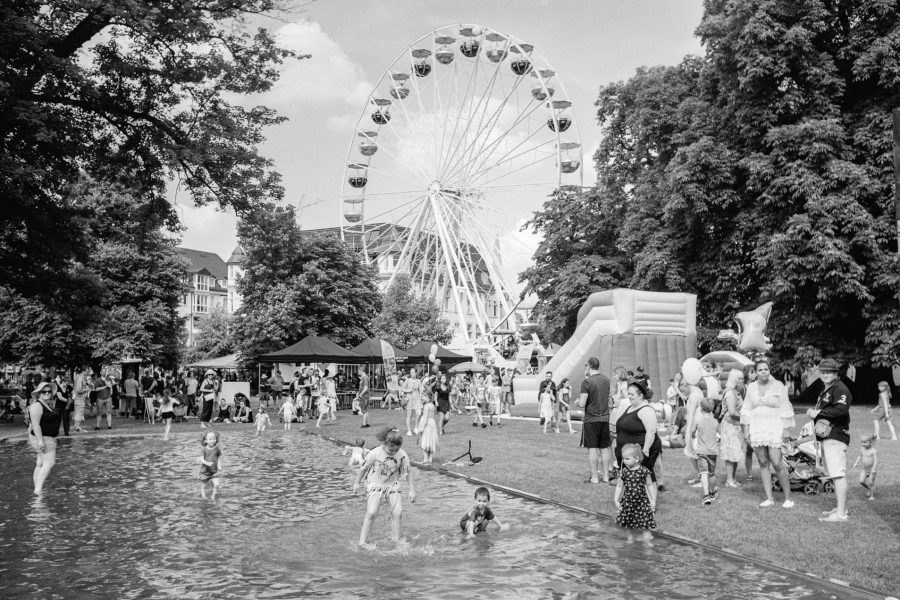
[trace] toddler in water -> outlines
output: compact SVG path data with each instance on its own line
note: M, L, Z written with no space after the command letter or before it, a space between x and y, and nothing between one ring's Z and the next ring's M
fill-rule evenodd
M174 399L171 395L173 390L168 387L164 390L158 413L159 418L165 422L165 427L164 440L168 440L172 423L175 417L174 409L176 404L181 404L178 400Z
M358 466L360 467L364 464L366 456L368 452L364 447L365 441L361 438L356 438L354 446L345 446L341 455L347 455L348 451L350 453L350 457L348 461L348 466L354 467Z
M861 447L860 454L854 463L853 468L860 466L862 467L859 478L859 483L868 490L868 500L874 500L874 493L878 462L877 451L874 446L876 438L873 434L867 434L860 437Z
M403 436L394 428L388 428L379 433L378 439L382 441L382 445L370 451L354 481L352 490L354 495L358 492L361 480L366 477L367 507L359 538L359 546L370 550L375 549L375 545L367 543L368 535L382 503L387 501L391 510L391 537L395 542L400 540L400 521L402 513L402 506L400 490L400 480L406 478L409 483L409 502L415 502L414 471L410 469L409 457L402 448Z
M643 459L642 447L637 444L626 444L621 451L622 463L614 495L614 503L618 513L616 520L617 524L626 528L628 543L634 542L633 529L642 529L642 539L648 546L652 546L652 536L650 530L656 528L655 514L657 490L651 479L650 471L640 463Z
M270 418L263 405L261 403L258 410L256 425L258 435L265 431L266 427L271 424Z
M508 525L504 526L495 515L488 505L490 501L490 493L487 487L478 487L474 493L475 503L463 516L460 521L460 528L467 533L467 537L474 537L475 533L481 532L485 532L490 522L493 522L500 527L501 531L508 529Z
M221 451L218 445L219 439L219 434L213 430L205 433L201 439L201 443L203 447L202 453L199 460L201 464L199 477L201 482L201 497L206 499L206 483L212 481L212 491L210 499L214 501L220 484L221 468Z
M284 424L284 430L290 430L292 421L297 418L297 411L290 397L288 395L282 407L282 417Z

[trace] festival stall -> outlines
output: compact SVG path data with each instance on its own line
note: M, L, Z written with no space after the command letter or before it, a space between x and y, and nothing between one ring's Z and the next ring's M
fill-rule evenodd
M238 358L237 354L230 354L221 357L205 359L187 365L187 368L196 369L233 370L237 370L241 368L241 362ZM244 395L248 400L251 396L250 381L228 381L224 379L221 382L221 393L222 397L231 400L239 393Z
M447 367L464 362L471 361L472 357L456 353L432 341L422 341L406 350L410 357L407 362L411 362L417 364L427 364L435 358L439 359L442 366ZM432 346L436 346L437 350L434 354L434 358L430 356L432 352Z

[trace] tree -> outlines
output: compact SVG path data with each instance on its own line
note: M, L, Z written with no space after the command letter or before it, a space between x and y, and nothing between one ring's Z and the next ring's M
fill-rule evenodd
M276 65L294 55L277 47L269 33L261 29L251 34L244 25L244 17L278 9L279 0L112 1L84 0L8 0L0 4L4 34L0 42L0 180L4 196L0 220L0 262L8 292L29 295L46 292L46 281L62 282L58 266L72 260L84 262L92 246L78 236L83 229L74 225L86 208L68 203L69 191L85 173L99 182L130 189L154 203L165 203L167 182L176 175L198 204L217 202L244 215L255 206L282 195L279 175L273 171L271 161L257 153L263 128L283 120L266 107L241 107L233 98L268 90L277 78Z
M631 274L623 283L643 289L695 292L698 296L698 325L716 328L738 311L771 300L776 304L770 331L777 356L790 357L797 353L835 355L851 360L867 357L875 366L896 363L900 357L900 267L893 242L890 113L900 95L900 65L893 59L900 22L899 8L890 3L753 1L739 3L710 0L697 32L706 48L704 58L689 57L676 67L640 68L631 80L602 87L597 105L604 138L595 156L599 205L581 217L593 229L606 227L613 237L585 255L574 254L558 267L559 271L595 257L624 260ZM564 197L553 197L532 221L539 231L557 234L547 217L564 208ZM551 292L538 308L544 312L553 300L563 306L562 293ZM564 239L539 247L537 263L554 244L568 245Z
M238 348L243 355L250 357L279 349L310 335L323 335L344 346L355 345L370 335L372 320L381 309L381 297L377 289L375 268L362 262L359 256L338 238L326 235L311 235L297 227L293 207L277 207L258 210L238 224L238 236L245 255L243 266L245 272L237 287L242 296L242 304L234 323Z
M224 307L214 307L199 323L200 332L195 341L194 347L198 359L218 357L233 353L236 345L234 340L233 323L233 318Z
M449 321L440 316L440 309L433 298L415 296L409 275L399 273L384 293L381 312L372 322L373 335L387 341L392 345L399 348L408 348L423 340L434 341L439 344L448 344L453 336L453 329Z
M82 261L69 260L56 266L57 278L46 282L49 294L28 297L8 287L0 286L0 311L5 315L0 327L0 360L71 366L113 362L129 355L164 364L176 364L185 333L183 320L176 313L179 298L184 292L183 277L186 266L176 251L175 240L162 233L173 209L167 204L159 204L151 197L139 198L122 188L106 187L94 180L85 180L75 186L63 200L72 206L91 208L79 211L79 219L68 225L79 229L72 235L90 244L91 250Z

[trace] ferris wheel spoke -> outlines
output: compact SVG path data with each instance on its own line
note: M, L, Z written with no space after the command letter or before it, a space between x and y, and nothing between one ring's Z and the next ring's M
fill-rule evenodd
M421 178L421 182L427 182L431 180L427 166L422 163L419 157L414 150L408 159L400 159L395 156L395 160L400 160L399 164L414 167L415 174ZM398 141L406 138L402 135L392 121L388 120L387 123L388 128L393 132L394 136ZM422 148L417 142L414 146ZM413 129L411 126L407 129ZM387 154L395 155L389 152Z
M497 65L491 74L486 88L481 93L478 103L469 111L465 128L456 144L442 167L440 167L440 178L443 179L449 166L458 160L458 157L465 156L465 148L468 148L472 143L473 137L470 132L476 116L480 114L478 118L478 124L475 129L480 130L486 113L490 105L490 101L493 97L493 89L500 72L499 65Z
M422 182L413 180L399 175L389 170L380 168L381 167L375 167L370 164L367 167L369 171L373 171L377 173L385 175L395 180L402 181L405 183L413 185L422 188Z
M537 110L542 107L540 103L535 103L527 113L523 114L508 128L500 133L491 143L486 146L478 153L473 153L469 160L454 171L448 179L457 176L460 172L470 168L473 163L480 163L479 167L490 159L495 151L504 141L508 139L509 134L516 130L516 127L526 120ZM539 123L533 131L527 132L528 134L524 141L543 131L543 123Z
M409 78L412 80L415 91L416 101L419 108L419 114L424 118L428 114L422 102L422 95L421 88L418 81L420 78L414 75ZM435 156L435 160L434 164L430 165L429 177L428 180L434 179L438 167ZM414 124L407 113L410 129L417 130L416 123ZM426 148L424 144L419 143L419 148Z
M395 223L401 222L405 218L411 214L426 198L426 197L420 194L420 196L403 204L398 205L367 218L367 221L374 223L380 218L393 213L396 213L404 208L409 207L407 211L403 213L400 217L394 220Z
M481 62L476 57L470 80L467 86L465 97L470 99L469 101L461 103L456 125L458 126L459 122L462 118L461 114L464 107L468 108L463 129L458 138L456 136L456 129L451 140L451 148L448 153L448 159L445 163L453 160L453 158L460 150L461 146L465 143L468 138L468 134L479 108L489 100L489 95L485 94L480 95L476 104L471 101L471 98L475 91L470 94L470 90L473 85L477 85L479 69ZM443 170L438 177L443 178ZM493 74L496 75L496 69Z
M458 186L462 185L477 187L476 182L487 173L500 172L488 180L482 182L478 185L487 185L522 170L544 162L554 154L548 153L526 163L514 170L504 171L497 171L504 165L532 153L537 154L542 148L546 148L554 143L553 139L543 141L520 150L521 146L526 145L535 134L526 138L503 155L491 160L489 165L487 160L482 160L477 167L472 167L452 184Z
M423 142L419 136L419 130L409 113L407 109L407 105L408 95L406 99L399 99L395 102L400 105L407 122L407 127L410 131L418 148L424 148ZM424 181L431 180L431 174L429 166L419 163L420 169ZM420 93L416 76L412 75L409 79L413 80L413 85L415 89L415 94L418 100L422 113Z
M483 121L479 123L479 127L464 150L450 159L441 171L441 178L446 177L448 172L453 173L460 162L464 161L466 156L471 154L479 155L491 138L489 132L493 130L501 117L504 110L508 105L512 96L517 90L522 78L518 77L509 90L502 98L486 122ZM489 95L493 93L493 80L491 86L488 91ZM502 76L500 79L502 84Z

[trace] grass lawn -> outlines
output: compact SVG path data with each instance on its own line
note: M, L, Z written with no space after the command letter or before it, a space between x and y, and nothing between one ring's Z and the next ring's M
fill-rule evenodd
M900 443L884 439L878 441L879 475L875 501L868 501L857 481L858 470L848 471L850 522L827 524L817 521L821 511L834 507L834 494L805 496L802 491L794 492L795 509L780 508L780 493L776 492L777 506L764 509L757 506L764 499L757 466L753 470L754 480L746 483L742 465L737 468L741 489L720 488L720 498L710 506L701 505L701 490L687 486L686 481L695 474L680 449L663 449L664 482L669 491L660 495L657 518L661 530L791 569L846 581L854 585L896 595L900 592L900 572L895 564L900 553ZM464 453L471 439L474 455L485 459L475 466L448 464L446 469L527 492L544 498L613 516L613 486L582 483L588 476L587 451L579 447L580 434L542 434L536 420L504 419L501 427L471 427L471 418L453 415L435 457L435 467ZM367 447L376 446L375 433L384 425L394 425L405 433L404 411L375 409L370 412L371 429L360 429L360 418L343 409L337 421L315 429L314 423L294 424L290 436L312 430L330 438L349 442L358 437L365 438ZM848 454L848 467L858 455L858 435L873 428L867 406L852 408L853 443ZM162 433L162 427L116 418L112 433ZM0 438L24 434L20 415L14 425L0 425ZM174 425L172 433L201 432L196 420ZM415 462L423 457L414 437L407 437L405 448ZM254 425L216 425L222 428L240 428L255 436ZM275 415L272 435L284 435ZM725 481L721 463L718 472L720 483ZM89 433L93 434L93 421L88 419ZM800 425L806 417L798 415Z

